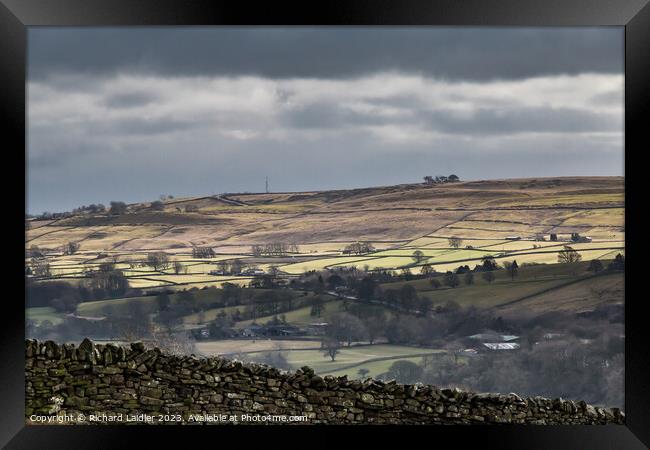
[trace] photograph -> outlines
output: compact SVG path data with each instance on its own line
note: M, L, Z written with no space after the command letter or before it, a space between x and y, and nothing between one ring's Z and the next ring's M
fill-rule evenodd
M26 80L25 345L25 420L26 426L236 424L267 425L433 425L438 424L625 425L625 368L626 332L625 28L621 26L560 27L438 26L241 26L75 27L41 26L27 28Z
M0 0L0 120L5 126L5 243L23 256L8 255L0 358L1 448L60 450L129 447L135 439L162 448L229 442L313 444L362 439L365 444L418 441L463 448L643 450L650 446L650 361L644 279L645 152L650 98L650 7L647 0L624 0L615 8L606 0L575 0L543 5L533 0L404 0L399 3L352 0L302 6L175 0Z

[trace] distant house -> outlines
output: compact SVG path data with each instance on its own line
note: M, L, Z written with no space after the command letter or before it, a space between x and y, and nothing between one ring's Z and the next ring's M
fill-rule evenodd
M481 341L502 342L508 342L513 341L519 339L519 336L511 335L502 335L494 333L480 333L482 334L477 334L467 337L470 339Z
M324 335L327 327L329 324L325 322L320 322L322 323L310 323L306 330L307 333L313 335Z
M241 272L242 274L247 275L263 275L265 274L264 270L251 268Z
M264 327L259 325L254 324L252 325L248 325L250 326L244 328L241 333L243 337L254 337L263 336Z
M505 239L508 240L520 240L521 238L521 237L516 235L512 235L510 236L506 236Z
M508 343L483 343L483 346L490 350L496 351L511 350L515 350L520 348L520 345L517 343L506 342Z
M578 233L572 233L571 235L571 239L573 242L580 243L585 243L592 242L592 238L587 236L582 236Z

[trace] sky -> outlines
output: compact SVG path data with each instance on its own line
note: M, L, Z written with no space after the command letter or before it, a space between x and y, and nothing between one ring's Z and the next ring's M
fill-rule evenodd
M336 189L420 182L425 175L459 175L463 180L555 176L624 175L624 32L622 27L574 28L394 27L193 27L65 28L29 27L27 102L28 114L28 213L63 211L93 203L153 201L163 194L177 197L235 192L263 192L267 176L271 192Z

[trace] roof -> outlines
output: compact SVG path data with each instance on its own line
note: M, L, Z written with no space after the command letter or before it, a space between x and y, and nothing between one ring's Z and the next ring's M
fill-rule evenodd
M520 348L519 344L515 343L483 343L483 345L491 350L514 350Z
M469 336L470 339L489 341L497 341L506 342L514 340L519 339L519 336L511 335L501 335L493 333L482 333Z

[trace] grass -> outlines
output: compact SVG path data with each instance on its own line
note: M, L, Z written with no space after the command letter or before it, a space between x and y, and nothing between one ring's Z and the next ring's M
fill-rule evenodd
M390 359L378 360L366 362L352 368L342 369L324 373L325 375L341 376L346 375L351 379L364 379L368 377L372 377L375 378L380 375L387 372L394 363L398 361L409 361L419 365L422 361L423 357L420 356L416 357L397 357ZM364 376L359 375L359 370L365 369L369 372Z
M26 320L33 320L39 325L44 321L50 321L53 325L57 325L63 322L64 314L57 312L54 308L50 307L37 307L33 308L26 308L25 312L26 316Z
M319 318L311 315L311 306L306 306L283 313L287 322L296 325L307 325L311 323L324 320L323 317ZM330 300L325 302L325 307L322 315L324 316L329 313L339 311L342 301L336 300ZM263 324L273 319L275 315L270 315L268 316L260 317L255 320L256 323ZM242 328L251 325L254 320L247 320L245 321L237 322L235 327ZM281 313L277 316L280 317Z
M231 340L207 341L200 341L196 343L196 347L199 352L205 355L219 355L239 353L252 352L275 351L287 349L316 348L320 348L320 341L299 340L243 339L233 339Z
M339 371L341 375L345 372L351 374L356 374L358 370L357 364L367 363L378 358L390 358L390 364L396 360L417 355L440 353L440 350L429 349L417 347L385 344L378 344L374 345L367 345L347 347L342 347L334 362L324 354L322 350L288 350L283 352L292 368L296 369L306 365L314 369L315 373L326 374ZM354 364L355 368L345 369L345 368Z
M356 256L350 257L342 256L340 257L331 257L318 259L280 266L279 269L284 272L291 274L300 274L312 270L322 270L328 267L333 266L341 265L345 266L350 265L357 265L364 264L374 258L372 257Z
M587 271L588 261L573 264L544 264L520 267L517 278L512 279L504 269L494 272L496 278L493 284L483 280L480 273L474 274L474 285L465 285L464 276L460 275L461 285L455 288L444 286L435 290L430 284L430 279L424 279L381 284L382 290L393 289L398 290L405 284L412 285L418 292L420 296L431 299L433 306L442 305L449 301L453 301L464 307L492 308L499 307L519 299L537 294L544 295L540 308L552 309L553 298L564 298L563 302L558 299L558 308L578 310L581 302L597 303L590 289L595 288L602 282L605 288L607 277L592 277L592 273ZM576 295L573 304L569 293L573 292L573 286L583 286L581 295ZM525 311L528 304L524 302L507 309ZM622 274L613 274L611 280L617 280L616 275L622 276ZM437 276L438 280L442 283L442 276ZM559 305L564 302L564 306Z
M622 302L624 298L624 273L613 273L601 275L571 284L561 288L530 297L519 302L499 308L499 312L505 314L524 311L528 313L539 313L555 311L577 311L591 310L603 302Z

